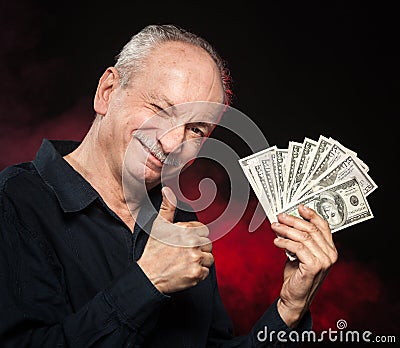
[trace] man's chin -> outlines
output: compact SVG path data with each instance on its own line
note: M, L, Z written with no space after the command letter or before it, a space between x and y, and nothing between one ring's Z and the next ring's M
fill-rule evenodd
M142 180L146 187L151 187L151 188L158 185L161 181L161 169L155 170L146 166L146 169Z
M163 181L163 182L179 176L180 172L184 170L192 163L188 163L182 167L174 167L164 166L161 168L155 168L152 166L146 165L144 170L140 171L136 169L138 168L133 169L125 168L124 174L124 178L125 186L128 182L136 182L135 186L142 183L144 187L148 190L158 185Z

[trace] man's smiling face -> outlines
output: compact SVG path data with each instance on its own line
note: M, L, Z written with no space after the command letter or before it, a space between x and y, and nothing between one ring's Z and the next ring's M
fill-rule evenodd
M222 113L224 92L219 72L212 58L201 48L178 42L168 42L154 49L146 60L144 69L131 78L130 86L114 88L110 93L101 131L104 135L110 160L121 173L124 163L132 177L145 183L149 189L160 182L163 165L174 167L178 170L197 154L204 139L209 135Z

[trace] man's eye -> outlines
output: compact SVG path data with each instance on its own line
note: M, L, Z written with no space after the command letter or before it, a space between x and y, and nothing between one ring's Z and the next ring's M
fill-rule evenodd
M191 126L189 127L188 127L190 131L191 131L197 135L201 137L204 137L205 134L204 133L200 128L192 126Z

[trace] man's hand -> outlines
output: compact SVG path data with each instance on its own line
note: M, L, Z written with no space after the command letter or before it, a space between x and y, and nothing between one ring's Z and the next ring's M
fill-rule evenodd
M159 291L163 293L170 293L188 288L196 285L207 277L209 273L209 269L215 260L211 252L212 248L211 241L207 238L209 233L208 228L203 224L197 221L183 222L173 223L174 214L176 206L176 197L170 188L164 187L162 190L163 200L157 217L154 222L150 236L143 253L137 263Z
M297 255L297 260L293 261L287 260L284 271L284 280L278 303L278 311L283 319L289 327L295 327L309 307L318 289L324 280L332 266L338 260L337 251L334 244L331 231L327 222L313 210L301 204L298 209L303 219L285 214L278 214L278 223L273 223L271 226L278 236L273 243L280 248L285 249Z

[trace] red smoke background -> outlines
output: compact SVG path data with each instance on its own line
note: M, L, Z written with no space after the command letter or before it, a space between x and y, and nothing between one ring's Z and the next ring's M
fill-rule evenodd
M358 45L381 50L377 52L368 51L370 61L360 61L363 52L354 51L353 42L344 43L345 58L355 63L350 68L364 66L362 73L367 70L375 89L367 90L362 79L346 86L349 94L333 94L332 100L327 97L334 88L321 92L312 83L317 78L296 72L293 66L301 65L302 61L291 62L289 44L297 45L297 41L273 42L280 47L279 60L285 60L284 67L292 67L292 75L282 76L267 75L275 83L274 87L256 84L263 71L245 70L241 61L247 57L239 50L230 51L230 45L223 46L227 32L214 20L203 26L177 14L166 16L146 16L121 29L123 20L111 22L117 27L110 35L104 22L102 28L88 29L99 21L109 21L108 11L98 9L94 14L102 18L92 18L93 8L79 8L80 4L41 5L28 0L15 3L2 2L0 14L0 71L1 75L0 112L0 169L12 164L32 160L43 138L81 140L90 126L93 116L91 100L100 75L129 36L146 24L157 22L174 22L198 32L207 38L211 37L231 63L231 69L235 79L236 106L246 108L266 132L271 145L285 146L289 140L301 140L305 135L317 140L319 134L332 135L352 149L360 152L378 186L368 199L375 218L348 228L334 236L340 257L320 289L311 307L315 331L336 329L336 321L346 319L349 330L370 330L375 335L396 335L400 340L400 310L397 259L397 223L388 223L392 218L386 209L394 204L391 190L393 169L383 170L389 159L376 148L381 145L386 149L398 148L394 143L393 127L388 127L394 114L391 88L399 81L391 69L398 57L391 51L384 51L390 44L378 40L381 36L371 16L377 9L364 9L363 16L356 15L360 8L338 7L328 9L339 25L331 36L338 35L342 39L350 34L339 29L345 23L355 31L349 33L354 37L363 30L354 29L358 24L370 31L368 37L358 37ZM281 285L285 254L273 245L274 236L267 218L255 232L248 232L248 227L257 206L257 199L252 193L246 212L235 227L226 235L214 242L213 248L222 298L233 321L236 334L245 334L278 294ZM225 192L230 179L220 167L206 161L199 160L182 175L183 190L189 199L198 198L198 182L206 176L212 178L221 192ZM285 100L274 103L274 96L281 95L284 90L289 105L295 103L297 109L286 108L284 117L274 119L275 125L264 126L264 113L252 106L265 103L265 95L270 106L268 112L279 116ZM239 25L230 29L233 36L245 40L253 34L252 29L260 30L257 9L253 9L244 23L255 23L255 29ZM223 212L228 197L221 193L210 207L198 214L200 220L205 222ZM332 117L340 118L340 123L353 122L347 127L337 127L322 120L319 107L329 99ZM281 28L288 25L300 9L288 11L274 7L269 20L276 16L286 20ZM324 77L338 84L337 72L346 67L338 54L335 63ZM300 90L308 90L311 94L320 93L310 104L299 96ZM304 24L297 32L300 38L319 31ZM346 105L351 112L339 114L337 105ZM324 48L332 55L337 45L335 41ZM294 87L286 87L282 81L286 78L288 82L293 77ZM318 36L312 36L310 46L317 46ZM278 35L279 31L275 27L264 32L267 37L269 30ZM371 116L376 121L371 125L365 120ZM121 4L117 11L123 17L124 8ZM323 72L317 61L317 75ZM385 9L384 16L391 14L390 9ZM89 40L92 53L86 48ZM301 9L302 14L308 13L306 9ZM326 17L317 22L322 24ZM306 120L305 125L298 118Z

